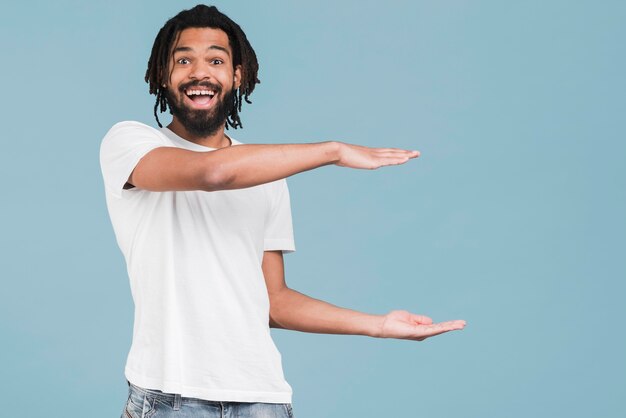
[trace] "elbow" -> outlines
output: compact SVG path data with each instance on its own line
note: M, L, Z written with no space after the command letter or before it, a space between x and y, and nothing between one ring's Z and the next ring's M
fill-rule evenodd
M214 191L230 189L234 181L234 175L230 174L222 164L213 164L208 167L203 174L202 179L202 190L207 191Z
M288 307L284 305L288 304L288 299L286 299L287 293L288 288L284 287L281 291L275 292L269 292L269 300L270 310L269 308L270 323L272 327L286 329L287 327L284 321L285 315L288 315Z
M270 309L269 314L270 320L270 324L274 326L275 327L281 327L280 324L279 314L272 304L271 300L270 302Z
M272 328L281 329L285 329L285 327L283 326L278 322L270 315L269 322L269 327Z

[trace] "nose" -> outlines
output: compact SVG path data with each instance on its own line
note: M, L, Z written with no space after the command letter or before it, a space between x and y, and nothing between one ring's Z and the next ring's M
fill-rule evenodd
M194 63L189 74L189 78L197 80L211 79L211 71L210 67L207 63L199 61L199 62Z

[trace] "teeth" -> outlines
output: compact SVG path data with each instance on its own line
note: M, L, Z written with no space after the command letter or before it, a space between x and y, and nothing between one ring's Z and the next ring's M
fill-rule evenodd
M186 90L186 94L190 96L193 95L205 95L214 96L215 94L215 92L214 91L204 90L188 90L187 92Z

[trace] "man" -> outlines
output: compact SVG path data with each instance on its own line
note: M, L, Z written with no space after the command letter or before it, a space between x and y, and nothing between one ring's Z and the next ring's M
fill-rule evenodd
M225 127L241 127L239 112L258 82L256 55L239 26L215 8L199 5L170 19L156 36L146 75L151 93L157 96L154 110L160 130L135 122L119 122L106 134L101 147L101 163L108 207L117 240L126 260L135 307L134 337L125 370L130 390L123 417L147 417L158 412L158 417L292 416L290 387L284 378L279 354L271 338L269 327L320 333L352 334L418 340L465 327L464 320L433 324L429 318L404 311L393 311L385 315L371 315L333 306L288 288L284 280L283 253L295 250L286 177L328 164L364 169L401 164L420 155L417 151L366 147L336 142L303 144L245 145L225 134ZM156 110L169 108L174 118L167 128L161 126Z

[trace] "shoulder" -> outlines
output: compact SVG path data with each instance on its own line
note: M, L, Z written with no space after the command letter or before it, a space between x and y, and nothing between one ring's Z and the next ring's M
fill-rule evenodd
M167 145L167 138L157 129L148 125L135 121L123 121L117 123L111 127L102 140L101 147L101 151L109 147L126 146L149 143Z
M105 136L105 138L115 135L126 134L139 134L161 136L160 131L155 128L140 122L134 121L122 121L113 125L109 130Z

